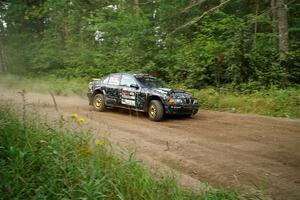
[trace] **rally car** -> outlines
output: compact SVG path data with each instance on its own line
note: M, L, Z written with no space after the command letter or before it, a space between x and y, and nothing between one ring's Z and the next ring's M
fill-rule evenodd
M107 76L101 79L95 79L89 83L87 95L89 100L89 104L93 106L95 110L101 112L105 111L107 107L119 107L148 113L150 120L155 121L161 121L166 114L173 114L189 116L195 115L199 109L198 103L195 97L191 94L182 90L177 90L166 88L165 84L157 78L146 74L115 73Z

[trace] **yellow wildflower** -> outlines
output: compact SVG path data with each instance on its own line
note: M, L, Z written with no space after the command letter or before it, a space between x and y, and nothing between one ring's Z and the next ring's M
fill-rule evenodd
M71 117L73 119L77 119L78 117L78 115L76 114L72 114Z
M81 117L81 119L80 117L78 121L80 122L78 123L84 123L85 121L85 119Z

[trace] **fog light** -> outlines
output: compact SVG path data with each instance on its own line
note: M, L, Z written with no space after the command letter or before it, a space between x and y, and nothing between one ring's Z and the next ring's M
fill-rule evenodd
M172 98L169 98L168 100L168 104L174 104L175 102L176 101Z

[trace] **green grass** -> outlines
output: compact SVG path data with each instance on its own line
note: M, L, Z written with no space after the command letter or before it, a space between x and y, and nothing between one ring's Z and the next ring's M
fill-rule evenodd
M298 118L300 117L300 88L295 87L293 88L281 89L273 88L266 90L254 91L254 92L245 94L236 92L221 91L220 93L213 89L209 88L198 91L193 91L196 97L198 98L201 108L206 109L222 111L236 112L241 113L253 113L257 114L277 117Z
M112 153L109 143L104 139L96 141L85 132L51 128L45 123L38 123L39 120L31 120L26 116L25 107L22 117L16 117L17 113L9 109L9 105L0 105L0 199L135 199L140 200L199 199L207 200L228 199L240 199L237 193L213 188L208 186L200 192L194 193L183 190L177 183L175 178L171 176L160 178L158 177L154 178L148 170L142 163L135 160L131 157L127 160L121 159Z

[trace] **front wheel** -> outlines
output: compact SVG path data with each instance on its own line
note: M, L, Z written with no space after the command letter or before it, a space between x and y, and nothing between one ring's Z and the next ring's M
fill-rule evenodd
M163 118L164 112L162 103L158 100L152 100L149 105L148 112L148 113L150 120L155 121L157 122L162 120Z
M105 103L104 95L102 94L96 94L93 99L93 106L96 111L100 111L101 112L105 111L106 108Z

